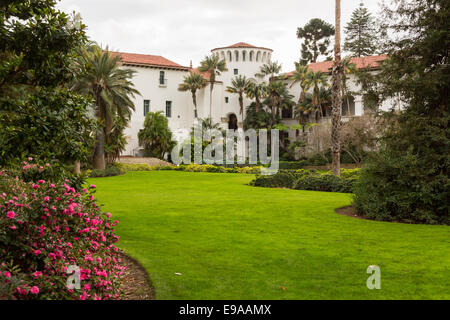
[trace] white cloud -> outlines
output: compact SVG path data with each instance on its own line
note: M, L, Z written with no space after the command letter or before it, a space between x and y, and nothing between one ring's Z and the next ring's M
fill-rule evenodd
M334 24L334 0L316 0L312 1L288 0L229 0L225 1L209 0L62 0L57 7L66 12L76 11L81 13L84 22L88 27L87 34L95 41L114 50L161 55L182 65L188 65L191 59L195 65L214 48L233 44L242 41L258 46L268 47L274 50L274 59L282 63L284 71L292 71L294 62L300 57L300 42L296 37L296 28L304 25L311 19L317 17ZM342 5L343 27L349 19L353 10L358 7L361 0L343 0ZM377 0L365 1L366 6L375 14L378 10Z

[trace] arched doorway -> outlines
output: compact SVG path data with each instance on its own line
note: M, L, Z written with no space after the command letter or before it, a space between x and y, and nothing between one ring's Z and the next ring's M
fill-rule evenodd
M238 128L238 123L237 116L233 113L228 116L228 129L235 130L239 129Z

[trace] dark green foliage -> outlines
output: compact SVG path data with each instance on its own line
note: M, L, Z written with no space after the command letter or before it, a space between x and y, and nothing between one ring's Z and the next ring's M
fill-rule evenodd
M359 7L353 13L350 21L345 28L346 36L344 46L344 50L350 52L352 56L359 57L373 55L377 49L377 31L374 19L362 2Z
M258 175L255 180L253 180L250 184L256 187L279 188L293 188L300 175L294 171L281 171L276 174L272 176L268 176Z
M263 107L261 107L258 112L256 108L256 103L252 102L246 109L246 116L244 122L244 127L247 131L247 129L257 129L270 128L272 124L272 117L270 113L265 111ZM275 123L280 123L281 119L277 114L276 118Z
M163 159L166 154L170 152L175 145L175 143L172 139L172 133L169 128L167 119L160 110L159 112L149 112L146 116L144 124L144 128L138 133L139 144L144 147L147 152L152 156Z
M1 1L0 6L0 153L0 165L32 155L67 163L77 160L85 160L91 143L90 131L94 129L95 122L89 118L88 108L89 100L64 89L74 78L73 64L78 48L86 43L87 39L80 21L72 20L64 13L57 11L54 7L57 1L47 0L34 0L32 1Z
M302 44L300 64L306 65L312 62L317 62L318 57L322 55L326 57L327 59L331 59L329 48L330 46L330 38L334 35L335 31L334 27L330 24L320 19L316 18L311 20L302 28L298 27L297 32L297 37L304 40Z
M112 165L114 166L108 166L103 170L95 169L91 171L90 170L89 176L90 178L101 177L105 177L116 176L120 175L124 173L119 167Z
M384 65L376 79L379 85L378 98L401 97L405 107L401 112L393 112L385 114L385 130L381 138L380 152L369 161L355 190L355 205L360 213L372 219L403 221L415 223L450 224L450 115L448 110L450 98L450 63L449 59L450 33L450 2L442 0L427 1L423 0L395 0L390 6L383 9L383 22L387 31L403 35L401 39L391 39L386 44L386 48L390 54L390 58Z
M358 178L359 169L351 170L342 170L341 178L336 176L327 171L322 172L313 170L305 170L301 169L296 171L286 170L280 170L276 175L268 176L258 175L250 184L257 187L280 188L287 188L301 190L306 190L328 192L352 193L353 187Z
M400 221L415 223L444 224L450 224L450 118L450 114L444 114L442 118L434 119L431 125L428 117L404 113L398 119L399 123L389 129L379 153L372 156L367 166L361 173L361 179L356 188L354 203L359 212L369 218L377 220ZM411 142L411 136L417 139Z
M306 190L326 192L330 192L353 193L353 186L356 179L354 178L344 178L331 174L312 174L310 175L304 175L298 179L295 185L294 184L294 189L301 190Z
M90 134L95 127L95 121L89 114L87 109L88 103L87 99L64 89L47 89L43 87L32 95L14 99L7 99L3 101L0 110L0 165L4 165L12 159L21 159L30 156L37 156L43 159L57 159L62 162L69 162L73 160L85 160L93 143L93 139Z
M25 86L34 87L55 87L70 82L73 76L71 72L74 50L86 42L84 27L79 21L70 21L68 15L55 9L56 0L39 0L27 1L7 0L0 3L0 96L13 94Z

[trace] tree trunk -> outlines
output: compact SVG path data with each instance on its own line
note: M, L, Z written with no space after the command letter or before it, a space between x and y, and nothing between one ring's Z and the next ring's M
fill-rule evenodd
M80 160L79 162L78 160L74 162L74 172L76 175L80 175L81 173L81 165Z
M341 26L340 19L341 11L340 0L336 0L336 11L335 42L334 53L333 80L332 89L333 87L332 108L332 126L331 130L332 150L332 171L336 176L340 176L340 154L341 150L340 145L341 113L342 105L342 71L340 37Z
M213 89L213 85L211 82L210 91L210 123L212 127L212 97Z
M194 115L196 119L198 115L197 112L197 108L196 93L195 91L192 92L192 96L194 107Z
M244 110L243 103L243 97L241 93L239 96L240 112L241 116L242 114L242 122L244 122L244 112L243 108Z
M96 169L104 170L105 168L105 133L103 128L98 131L95 147L93 161L93 168Z

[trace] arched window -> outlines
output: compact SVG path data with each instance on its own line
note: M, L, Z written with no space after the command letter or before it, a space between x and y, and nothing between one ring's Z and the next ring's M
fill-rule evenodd
M236 50L235 53L235 60L236 62L239 61L239 51Z
M263 53L262 62L264 62L265 64L266 60L266 52Z
M242 61L245 62L246 61L246 57L247 53L248 52L244 51L242 53Z
M250 51L249 56L249 61L252 62L254 58L254 51Z
M225 60L225 55L223 51L222 52L221 50L220 55L221 60Z
M262 52L258 51L256 56L256 60L258 63L261 59L261 53Z
M268 62L272 61L271 60L271 53L268 53L267 58Z
M238 123L237 116L233 113L228 116L228 129L233 130L237 130L238 128Z
M231 63L232 59L232 54L229 50L227 53L228 57L228 61L230 61Z

